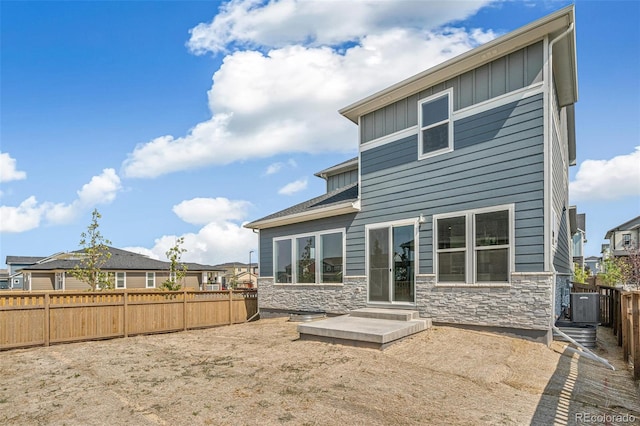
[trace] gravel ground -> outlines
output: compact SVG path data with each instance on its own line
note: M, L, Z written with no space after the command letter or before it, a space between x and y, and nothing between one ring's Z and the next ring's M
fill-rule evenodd
M639 392L606 329L600 330L599 353L618 367L615 372L564 349L564 345L556 342L551 347L506 336L439 326L401 341L382 351L298 340L295 324L282 319L267 319L251 323L194 331L7 351L0 353L0 424L33 425L125 425L210 425L277 424L306 425L360 424L365 425L428 424L575 424L586 418L610 424L624 424L628 420L640 421Z

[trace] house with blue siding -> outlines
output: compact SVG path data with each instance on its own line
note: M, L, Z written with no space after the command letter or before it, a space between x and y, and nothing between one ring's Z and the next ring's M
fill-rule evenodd
M259 307L261 312L321 311L337 315L365 307L413 309L436 323L496 329L546 341L568 295L572 266L568 195L568 167L576 163L574 105L578 98L574 11L572 5L343 108L338 112L359 127L358 156L315 174L327 182L327 193L247 224L248 228L259 230Z

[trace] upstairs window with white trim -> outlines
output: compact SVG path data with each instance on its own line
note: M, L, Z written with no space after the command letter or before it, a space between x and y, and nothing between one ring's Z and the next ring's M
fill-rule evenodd
M452 111L453 107L452 103L453 89L449 89L420 101L418 104L419 127L420 129L418 137L419 147L419 156L421 159L452 151L453 149L453 132Z
M146 288L155 288L155 272L146 272Z
M487 209L434 216L435 248L435 264L438 283L465 284L500 284L509 282L513 261L513 206L502 206L495 209Z

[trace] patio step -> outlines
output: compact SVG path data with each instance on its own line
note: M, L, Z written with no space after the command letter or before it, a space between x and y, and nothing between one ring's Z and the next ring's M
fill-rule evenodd
M401 321L410 321L416 319L420 319L419 312L414 310L393 309L375 308L363 308L351 311L350 312L350 316L355 317L377 319L383 319Z
M406 337L423 331L431 327L431 320L417 317L411 310L404 313L380 312L389 310L371 310L357 310L355 317L353 314L333 317L318 321L297 325L301 340L312 340L345 345L383 349L396 342ZM387 316L401 319L386 319ZM375 317L367 317L371 314Z

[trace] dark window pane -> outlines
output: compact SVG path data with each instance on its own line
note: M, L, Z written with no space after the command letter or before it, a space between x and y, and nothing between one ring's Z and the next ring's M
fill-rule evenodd
M275 242L276 275L275 279L277 283L292 283L292 274L291 261L292 257L291 240L283 240Z
M499 211L482 214L478 214L475 216L476 224L476 246L483 246L502 245L509 244L509 212L505 210L506 211Z
M296 238L297 250L296 262L297 264L297 283L315 283L315 236Z
M466 236L465 217L463 216L450 218L440 219L437 220L438 244L438 249L463 248L466 246Z
M438 282L465 282L465 251L459 252L450 252L438 253Z
M326 283L341 283L343 279L342 277L343 271L343 238L342 233L333 233L331 234L326 234L321 236L322 258L322 263L321 282Z
M423 145L423 154L425 154L442 149L448 148L449 144L449 124L445 122L444 124L427 129L422 131Z
M477 263L476 268L477 273L476 282L508 282L508 249L492 249L490 250L478 250L476 253L476 259Z
M449 119L449 113L448 96L443 96L443 97L435 99L431 101L421 104L422 112L422 122L421 126L425 127L441 121Z

